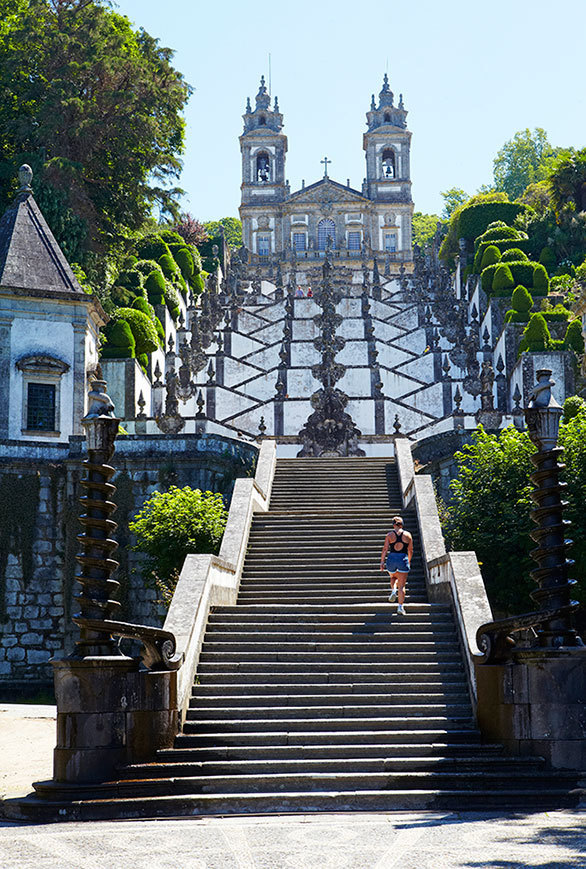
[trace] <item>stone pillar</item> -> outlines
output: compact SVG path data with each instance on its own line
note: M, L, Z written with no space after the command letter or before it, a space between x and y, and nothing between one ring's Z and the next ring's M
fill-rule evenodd
M9 400L10 380L11 336L12 317L1 316L0 319L0 406L2 409L0 416L0 439L7 439L9 432L9 422L10 404Z
M81 428L80 421L84 415L85 401L85 397L87 389L86 378L86 348L87 324L84 319L83 323L78 321L73 324L74 338L73 369L73 434L77 435L83 433Z

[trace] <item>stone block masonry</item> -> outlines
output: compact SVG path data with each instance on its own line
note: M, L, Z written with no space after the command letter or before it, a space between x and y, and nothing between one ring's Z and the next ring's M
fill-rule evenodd
M26 445L0 440L0 694L30 693L51 688L53 675L49 660L70 653L78 631L70 620L76 609L75 555L78 548L79 482L83 474L83 438L73 436L67 445ZM140 557L129 549L133 542L127 526L146 500L156 490L167 490L172 484L222 493L228 507L235 478L252 474L258 449L253 443L207 434L174 437L142 435L119 437L114 458L117 512L113 515L119 526L116 535L120 547L115 556L120 563L121 601L126 619L154 625L162 621L156 590L146 583L140 571Z

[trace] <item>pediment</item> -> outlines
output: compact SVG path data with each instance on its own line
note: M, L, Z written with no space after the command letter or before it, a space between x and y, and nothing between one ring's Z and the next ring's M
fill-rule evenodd
M292 194L288 201L297 208L304 204L308 205L312 204L329 203L333 204L340 203L345 203L363 206L370 202L361 193L331 180L332 179L323 179L318 182Z

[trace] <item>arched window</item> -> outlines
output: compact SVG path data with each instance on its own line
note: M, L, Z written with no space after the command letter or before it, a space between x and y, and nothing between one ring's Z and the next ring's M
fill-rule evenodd
M261 115L259 119L259 125L266 125L266 117Z
M270 179L270 158L267 152L259 152L256 158L256 164L257 180L261 182L268 182Z
M385 113L384 116L384 123L391 123L391 117L389 113Z
M383 178L391 179L396 177L395 152L391 149L384 149L382 156L382 174Z
M332 247L335 247L335 224L333 220L328 218L325 218L319 221L318 225L317 242L318 250L322 251L326 249L326 241L329 236L332 240Z

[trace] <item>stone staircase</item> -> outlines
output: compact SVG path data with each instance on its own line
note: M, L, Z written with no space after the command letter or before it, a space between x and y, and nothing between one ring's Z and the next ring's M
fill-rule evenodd
M75 800L76 817L87 818L274 812L434 809L543 809L576 804L576 775L547 771L541 759L505 757L500 746L483 744L476 729L453 618L447 606L427 603L416 519L410 511L400 511L416 543L403 618L388 601L388 576L379 571L380 550L392 516L400 510L400 498L395 466L388 459L279 459L269 514L255 514L237 606L216 608L210 616L187 720L172 749L160 751L155 762L124 767L117 782L89 786L37 785L37 792L49 800Z

